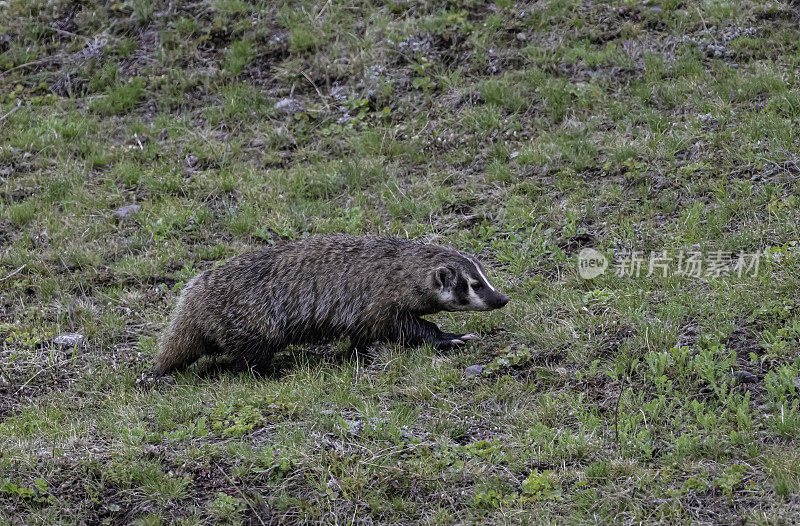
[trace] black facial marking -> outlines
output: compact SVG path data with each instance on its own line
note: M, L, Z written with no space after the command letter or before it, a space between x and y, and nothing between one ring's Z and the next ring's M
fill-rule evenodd
M457 302L462 305L466 305L470 303L469 294L469 286L466 280L459 276L456 282L454 289L454 296Z
M491 309L495 309L500 308L504 306L508 303L508 298L500 292L496 291L489 291L487 287L480 296L484 303Z
M455 279L455 273L453 269L449 267L441 267L437 269L436 278L438 285L443 289L447 289L451 288Z

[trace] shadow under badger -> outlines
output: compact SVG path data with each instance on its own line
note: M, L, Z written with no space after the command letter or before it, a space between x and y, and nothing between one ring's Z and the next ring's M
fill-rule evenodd
M264 248L235 257L222 266L203 272L188 282L160 339L154 373L161 375L183 369L204 355L228 355L236 366L262 368L269 364L274 354L288 345L325 342L349 337L352 352L365 350L376 341L395 342L410 346L428 343L443 348L457 346L477 336L444 332L421 316L443 311L482 311L502 308L509 300L490 284L483 268L475 257L452 248L393 238L361 237L334 235L311 237L281 246Z

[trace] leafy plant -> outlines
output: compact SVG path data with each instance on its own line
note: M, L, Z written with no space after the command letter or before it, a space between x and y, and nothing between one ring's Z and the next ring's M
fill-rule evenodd
M484 367L482 373L487 375L510 369L524 365L530 361L531 357L531 353L529 348L524 346L508 346L498 352L494 359Z
M555 499L561 496L561 491L553 480L554 478L549 469L542 472L534 470L530 474L522 483L522 493L526 496L534 500L540 500Z

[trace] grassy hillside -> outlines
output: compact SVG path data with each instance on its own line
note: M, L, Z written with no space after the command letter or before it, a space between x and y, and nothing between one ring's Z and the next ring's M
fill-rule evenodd
M278 5L266 0L3 0L0 11L0 524L308 524L627 523L772 523L800 521L800 294L799 249L800 9L789 1L678 0L538 1L295 2ZM279 357L280 372L270 379L217 371L208 363L155 386L146 377L170 306L191 276L250 248L329 232L388 234L446 243L479 255L511 303L500 312L435 315L449 331L480 333L482 339L454 352L381 346L370 363L349 360L342 345L294 349ZM579 254L588 247L609 259L607 272L587 281L579 276ZM630 251L641 259L641 273L631 272ZM72 332L84 339L59 344Z

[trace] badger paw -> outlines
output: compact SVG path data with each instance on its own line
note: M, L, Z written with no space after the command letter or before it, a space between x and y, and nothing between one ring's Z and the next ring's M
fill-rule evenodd
M469 341L476 340L479 338L473 334L466 334L444 333L441 339L435 343L436 347L440 349L450 349L464 345Z

